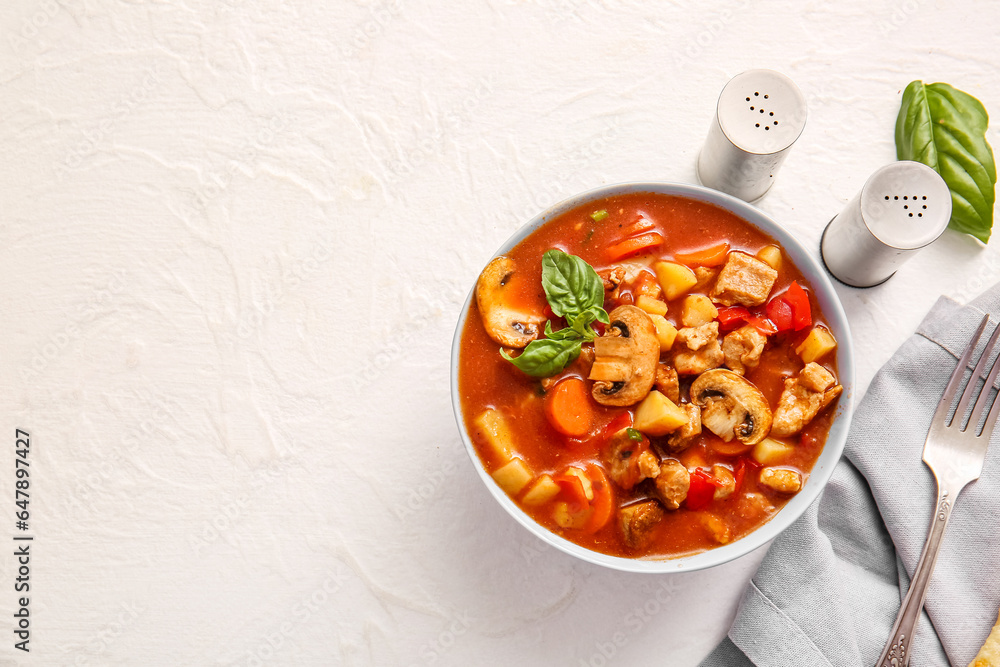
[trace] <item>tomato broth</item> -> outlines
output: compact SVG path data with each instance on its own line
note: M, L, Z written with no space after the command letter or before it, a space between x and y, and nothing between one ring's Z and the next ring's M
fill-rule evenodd
M725 439L705 427L678 452L665 445L667 435L637 434L649 442L660 467L668 458L687 470L689 496L675 509L654 508L659 518L638 543L627 527L627 507L656 498L654 477L626 489L609 479L608 428L615 419L635 420L638 404L624 406L604 405L592 400L585 408L592 417L587 434L577 438L561 434L546 415L545 402L554 385L575 376L592 387L585 354L549 379L530 376L499 354L501 346L488 332L475 298L461 334L458 384L465 425L486 471L494 475L510 459L490 445L478 416L489 409L502 416L510 433L510 456L521 460L532 477L511 496L535 521L574 543L602 553L629 558L677 557L700 552L739 539L769 520L794 494L762 483L764 469L775 468L783 475L797 474L803 483L821 452L832 420L834 399L794 435L772 439L786 446L778 463L761 464L756 446ZM553 314L542 284L542 256L553 247L583 259L600 274L621 266L639 277L605 292L605 311L636 303L636 282L649 281L655 262L708 257L704 250L727 243L726 259L739 252L755 258L764 248L778 246L775 240L732 213L711 204L687 198L650 193L629 193L593 201L551 219L505 254L517 266L504 285L507 306L549 318L553 331L567 324ZM745 379L756 386L774 411L789 381L807 365L798 351L813 330L827 328L808 281L782 251L779 270L767 297L772 300L789 291L793 282L808 295L810 326L768 334L757 367L745 370ZM602 493L607 479L613 504L610 517L597 527L592 520L585 530L560 520L553 504L566 495L565 483L549 503L527 504L521 500L540 476L556 477L570 466L583 471L588 465L600 468L591 478ZM662 317L676 330L683 330L681 302L690 295L711 295L720 265L716 263L715 274L675 299L660 297L667 312ZM709 477L714 489L723 482L710 477L714 471L737 486L728 496L693 503L694 477ZM680 408L694 400L688 394L695 375L679 375ZM748 308L771 330L770 304ZM826 353L815 361L836 377L835 354ZM672 350L662 346L659 363L670 372ZM631 242L639 250L621 257L623 241ZM641 247L650 234L661 236L661 243ZM610 326L596 325L597 332L609 335ZM721 342L730 333L723 326L718 337ZM698 269L697 261L687 260L687 268ZM713 269L705 267L699 275L710 276ZM514 357L520 351L504 347ZM715 302L720 314L727 307Z

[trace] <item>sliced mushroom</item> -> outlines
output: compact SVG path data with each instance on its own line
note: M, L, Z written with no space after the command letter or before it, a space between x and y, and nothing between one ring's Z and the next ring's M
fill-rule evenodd
M733 372L725 369L714 369L702 373L690 386L691 400L702 407L701 419L704 426L727 442L734 438L747 445L756 444L769 434L772 422L772 412L764 395L752 382Z
M595 381L592 392L594 399L599 403L610 406L626 406L636 404L649 393L656 377L656 367L659 359L660 347L652 322L645 312L635 306L625 305L617 308L609 314L610 324L604 336L594 339L595 359L588 378Z
M514 348L524 348L533 340L540 337L542 330L541 326L547 320L543 315L522 312L512 308L505 303L504 294L505 289L515 271L515 261L505 256L500 256L492 260L482 272L477 283L476 298L485 329L492 338L502 345Z

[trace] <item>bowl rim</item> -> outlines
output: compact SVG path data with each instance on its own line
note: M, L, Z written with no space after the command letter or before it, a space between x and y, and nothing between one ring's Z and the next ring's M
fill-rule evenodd
M600 186L573 195L542 211L517 229L497 250L493 257L502 255L550 220L589 201L617 195L647 192L663 195L684 197L715 205L736 215L777 241L796 266L810 282L817 300L838 343L837 352L839 380L844 389L826 443L802 490L768 521L742 538L703 552L672 558L646 558L630 559L594 551L563 538L537 522L500 488L486 470L467 431L462 409L458 384L458 364L462 332L467 321L475 291L475 282L462 307L452 342L450 378L453 412L468 455L491 495L515 520L544 542L583 561L621 571L641 573L667 573L695 571L717 566L748 554L768 543L800 518L807 508L820 497L843 453L854 410L855 368L853 342L847 317L834 285L818 257L813 255L787 230L762 211L740 199L700 185L654 181L635 181Z

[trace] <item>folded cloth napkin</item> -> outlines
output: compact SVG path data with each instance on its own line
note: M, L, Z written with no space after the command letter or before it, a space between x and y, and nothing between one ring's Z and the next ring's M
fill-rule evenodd
M1000 318L1000 284L965 307L945 298L939 300L918 328L875 377L856 412L844 455L821 498L773 543L743 597L729 635L703 663L702 667L827 665L833 667L872 667L881 653L922 550L936 499L934 477L921 459L923 444L934 411L959 357L986 312L994 325ZM911 645L911 665L966 667L988 634L1000 604L1000 434L995 434L980 479L967 486L957 499L946 531L922 617Z

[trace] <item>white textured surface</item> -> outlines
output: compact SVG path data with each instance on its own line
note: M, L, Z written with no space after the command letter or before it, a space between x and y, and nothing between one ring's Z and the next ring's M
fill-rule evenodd
M705 573L654 578L604 571L544 548L495 506L464 455L451 412L447 384L449 346L459 305L494 248L536 211L584 188L631 179L689 181L719 92L731 75L759 66L783 71L804 91L810 120L761 207L815 249L824 225L881 165L894 158L893 127L902 88L912 79L951 82L1000 114L996 35L1000 6L990 1L815 2L560 0L443 3L403 0L364 3L24 1L0 7L0 216L0 358L4 523L0 540L13 537L13 432L19 427L32 433L32 653L12 649L14 549L0 555L0 664L283 665L368 664L694 665L724 633L739 593L762 554ZM1000 249L948 232L883 286L865 292L838 287L854 329L862 388L942 292L964 301L1000 278Z

